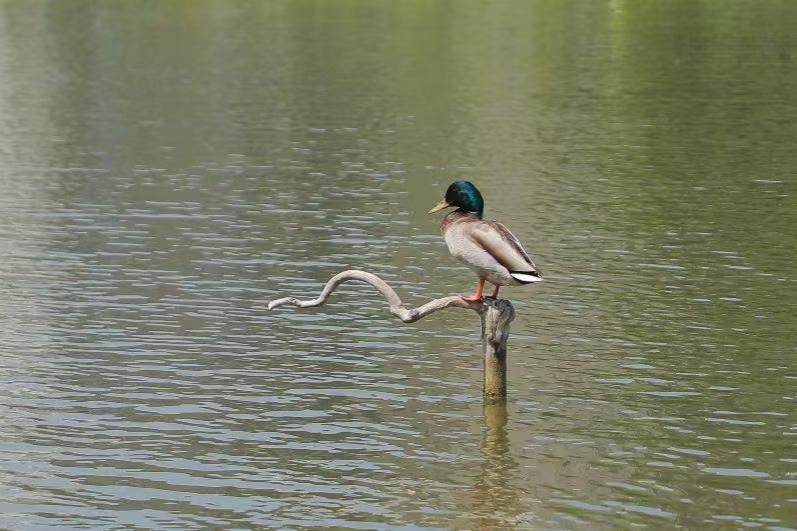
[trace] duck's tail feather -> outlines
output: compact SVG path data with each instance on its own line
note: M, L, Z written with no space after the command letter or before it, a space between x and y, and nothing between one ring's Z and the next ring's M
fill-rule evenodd
M543 280L539 273L532 271L510 271L510 275L516 280L521 283L526 284L537 282L541 282Z

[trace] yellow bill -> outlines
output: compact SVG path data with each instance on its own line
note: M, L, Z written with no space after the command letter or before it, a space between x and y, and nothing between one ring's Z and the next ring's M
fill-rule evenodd
M445 199L443 199L435 205L428 213L430 214L451 206Z

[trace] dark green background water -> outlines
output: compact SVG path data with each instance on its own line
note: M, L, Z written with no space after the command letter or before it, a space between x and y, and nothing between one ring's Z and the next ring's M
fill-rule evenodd
M797 315L795 263L797 252L797 2L387 1L265 2L0 2L0 527L23 529L57 525L99 528L406 527L610 528L797 527ZM447 311L410 326L391 319L383 301L366 286L348 285L321 309L265 311L265 300L289 294L314 296L329 276L348 267L364 268L387 278L410 304L472 289L475 279L449 256L438 231L439 217L425 214L455 177L472 179L486 195L488 217L504 221L526 245L547 276L541 287L506 289L518 312L510 342L510 398L506 412L482 409L478 320L469 312Z

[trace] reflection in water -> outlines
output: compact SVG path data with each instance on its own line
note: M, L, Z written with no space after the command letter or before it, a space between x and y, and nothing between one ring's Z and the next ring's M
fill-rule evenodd
M0 183L0 527L82 526L163 528L452 526L571 528L631 526L790 526L794 520L794 288L797 91L794 3L630 2L362 2L301 0L295 2L122 4L0 1ZM507 290L517 310L509 346L509 404L481 407L478 319L454 311L408 326L397 324L368 286L345 286L324 309L267 313L261 302L283 293L314 294L331 275L348 267L366 268L387 279L411 304L472 288L469 274L449 258L427 205L455 178L471 178L486 195L490 218L506 220L550 274L540 290Z
M518 468L517 462L513 459L511 446L506 429L508 418L506 400L495 400L484 403L484 415L485 431L481 447L482 459L479 478L474 488L474 514L478 519L479 528L492 528L503 526L512 521L507 518L518 506L518 497L515 482L511 480L515 477L514 471Z

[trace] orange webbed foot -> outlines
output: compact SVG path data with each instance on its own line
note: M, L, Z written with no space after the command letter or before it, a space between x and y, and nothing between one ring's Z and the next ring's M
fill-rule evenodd
M461 296L462 300L466 302L481 302L483 299L483 292L485 280L482 278L480 278L476 287L476 291L473 295L467 296Z

